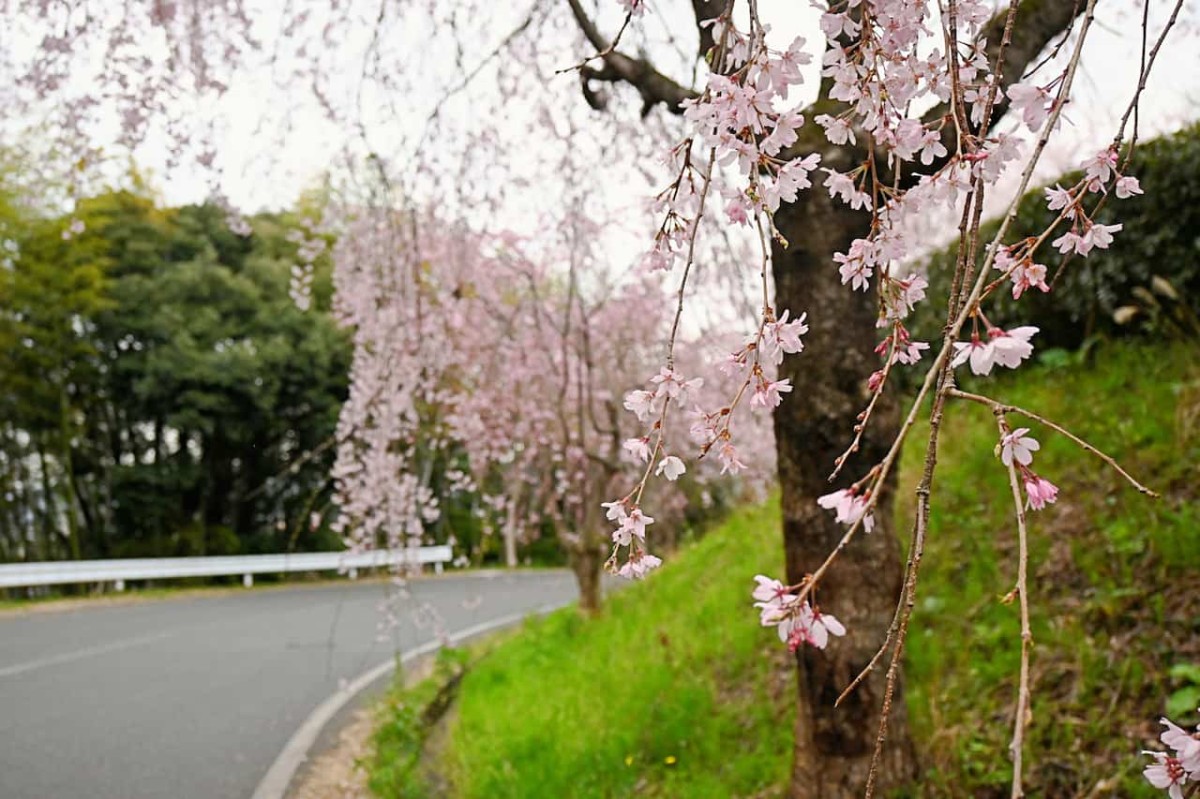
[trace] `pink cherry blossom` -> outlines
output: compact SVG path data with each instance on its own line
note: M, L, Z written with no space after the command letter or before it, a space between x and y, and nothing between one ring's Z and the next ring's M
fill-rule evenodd
M893 357L893 362L905 365L911 365L917 363L922 357L921 353L929 349L929 344L925 342L915 341L909 341L906 343L897 347Z
M823 114L815 117L815 121L825 129L827 140L836 145L855 144L856 140L853 129L849 123L843 118Z
M1188 781L1188 776L1178 758L1172 757L1160 752L1147 751L1143 753L1155 758L1156 763L1146 766L1143 773L1148 782L1156 788L1168 790L1168 796L1172 799L1184 799L1183 787Z
M625 451L629 453L634 459L639 461L644 462L649 460L651 448L648 437L639 437L625 440L622 445Z
M718 451L718 458L722 465L721 474L729 473L736 475L746 468L746 464L741 461L734 445L730 442L726 441L720 447Z
M1023 475L1028 507L1037 510L1041 510L1048 504L1053 504L1056 500L1059 490L1057 486L1044 478L1028 470L1024 470Z
M1013 110L1021 114L1024 122L1031 131L1038 131L1049 115L1049 107L1050 97L1049 92L1040 87L1023 84L1014 84L1007 89L1007 94L1011 101Z
M777 629L781 640L787 644L793 653L803 644L807 644L817 649L825 649L830 635L841 637L845 635L847 629L831 614L823 614L811 608L807 602L803 602L794 614L780 622Z
M1054 211L1063 211L1067 219L1074 219L1076 215L1076 205L1070 191L1056 184L1054 187L1043 189L1048 201L1047 205L1049 210Z
M729 200L725 208L726 215L731 222L742 225L749 225L749 219L750 205L745 195L739 194Z
M1021 326L1007 331L996 328L988 330L994 349L994 359L997 364L1010 368L1015 368L1032 354L1033 347L1029 340L1038 332L1038 328L1031 326Z
M760 603L779 604L782 596L788 595L787 587L779 580L760 574L753 577L757 584L752 593L753 598Z
M679 457L671 455L663 458L658 465L655 474L664 476L669 481L674 481L680 476L687 471L683 462Z
M662 367L659 373L649 379L657 386L654 393L656 397L666 397L672 399L679 397L684 385L683 377L669 367Z
M1123 176L1115 183L1115 193L1118 199L1125 199L1135 195L1140 195L1144 193L1140 186L1138 178L1131 176Z
M612 533L613 541L620 546L630 546L633 537L645 541L646 526L654 522L654 518L645 515L640 509L636 507L620 520L620 527Z
M807 314L802 313L798 319L788 322L789 310L784 310L777 321L768 323L763 326L762 348L765 355L776 365L782 363L784 354L798 353L804 350L804 345L800 337L809 331L806 322Z
M617 571L618 576L628 579L640 579L644 577L651 571L662 565L662 559L640 550L632 554L629 558Z
M1013 284L1012 295L1014 299L1018 299L1030 288L1036 287L1043 292L1050 292L1050 287L1045 281L1047 274L1047 268L1041 264L1033 263L1028 257L1016 264L1005 249L1001 249L998 253L995 262L995 268L1008 274Z
M821 169L828 174L824 184L828 191L830 197L837 197L853 209L857 210L871 207L871 198L869 194L858 189L850 176L827 168Z
M604 502L600 505L606 509L606 519L623 523L627 515L625 501Z
M856 494L853 489L844 489L819 497L817 501L820 507L834 511L838 522L848 526L856 524L861 518L863 529L868 533L872 531L874 523L873 514L866 513L867 505L867 500L863 497Z
M1019 465L1027 466L1032 463L1033 453L1040 449L1040 443L1026 434L1030 432L1028 428L1019 428L1007 434L1001 439L1000 448L1001 452L1000 456L1003 463L1007 466L1013 465L1014 459Z
M1185 770L1190 773L1200 778L1200 731L1196 734L1190 734L1166 718L1161 718L1160 723L1166 728L1159 738L1163 744L1175 750L1175 755Z
M1058 249L1060 253L1066 254L1072 252L1080 255L1085 256L1089 253L1092 247L1091 243L1081 236L1074 230L1069 230L1052 242L1052 245Z
M1090 189L1096 191L1111 179L1117 163L1117 152L1113 149L1105 149L1082 163Z
M756 387L750 401L752 407L770 408L778 407L782 400L782 394L791 392L793 388L790 383L790 378L777 381L760 381Z
M955 342L955 354L951 363L954 368L969 362L973 373L979 375L989 375L994 365L998 364L1010 368L1015 368L1032 354L1033 348L1029 340L1039 329L1031 326L1022 326L1006 331L996 328L989 329L989 340L983 343L975 334L970 342Z
M1112 234L1119 231L1123 228L1122 224L1109 225L1099 224L1093 224L1087 229L1084 238L1089 250L1093 247L1100 249L1107 249L1113 240Z
M634 413L640 422L645 422L658 411L658 398L655 393L643 390L632 390L625 396L624 407Z

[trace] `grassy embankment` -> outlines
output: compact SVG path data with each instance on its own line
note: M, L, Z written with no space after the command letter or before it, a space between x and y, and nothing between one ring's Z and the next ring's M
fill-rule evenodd
M652 579L613 596L602 618L587 622L568 610L533 624L479 657L461 682L459 697L433 748L426 744L421 715L434 690L430 684L394 692L382 715L371 772L373 787L381 797L420 797L429 772L455 797L621 796L762 797L781 795L790 760L792 684L785 655L772 633L758 627L748 596L753 573L780 571L776 505L741 512L680 555ZM1032 516L1035 697L1027 754L1031 792L1043 796L1153 796L1141 780L1139 751L1156 736L1156 717L1168 709L1191 720L1200 695L1200 359L1187 344L1172 347L1114 346L1099 350L1092 364L1047 363L973 387L1066 424L1165 495L1158 501L1143 498L1102 464L1048 430L1029 425L1044 445L1034 466L1063 487L1057 506ZM992 414L974 405L954 407L945 426L929 542L908 654L909 705L926 772L916 796L1007 796L1007 750L1019 642L1015 607L1000 601L1013 585L1015 548L1006 475L991 452L996 436ZM905 452L901 482L911 488L920 465L920 445ZM901 530L911 511L906 498L898 511Z

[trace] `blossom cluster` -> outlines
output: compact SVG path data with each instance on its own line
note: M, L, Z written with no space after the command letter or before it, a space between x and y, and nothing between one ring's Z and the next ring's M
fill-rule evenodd
M659 563L654 557L647 568L624 567L642 561L645 550L644 524L629 529L629 520L641 512L637 505L652 473L672 483L687 471L682 457L669 452L666 432L671 405L687 409L688 435L703 457L713 451L720 466L720 474L737 475L747 467L733 439L732 426L737 408L747 396L750 409L769 413L793 387L789 379L775 380L772 373L786 355L804 351L802 337L808 330L805 313L793 320L786 309L776 319L769 307L758 331L721 363L720 371L732 384L732 397L716 411L706 411L694 394L705 384L701 378L685 378L676 367L666 366L650 378L648 388L630 391L624 398L624 407L650 428L646 434L624 440L623 448L630 458L645 465L641 479L632 491L623 498L603 503L608 519L619 523L612 535L614 546L608 565L610 571L626 576L641 577ZM621 547L629 548L625 566L617 567Z
M1155 762L1145 767L1144 776L1154 787L1167 790L1170 799L1184 799L1184 789L1189 783L1193 785L1200 784L1200 727L1194 732L1190 733L1166 718L1162 718L1161 723L1166 728L1160 737L1161 742L1172 751L1168 753L1147 750L1145 754L1153 758Z
M753 592L755 607L760 610L760 623L764 626L775 626L781 641L793 652L805 644L824 650L831 635L838 637L845 636L846 629L833 615L822 613L819 609L797 595L781 582L763 575L758 575L754 578L757 584Z
M1115 148L1108 148L1085 160L1081 165L1085 175L1076 186L1068 190L1058 185L1045 189L1048 209L1060 212L1060 217L1071 222L1070 229L1051 243L1060 253L1086 256L1094 249L1107 249L1113 241L1113 234L1122 230L1122 224L1106 225L1093 222L1081 201L1086 194L1107 192L1110 185L1117 199L1124 199L1144 193L1136 177L1121 174L1118 170L1118 154Z
M996 448L1003 465L1016 468L1024 486L1027 502L1027 506L1035 510L1042 510L1047 504L1055 503L1059 489L1051 482L1035 473L1030 467L1033 460L1033 453L1040 449L1040 442L1028 435L1030 430L1026 428L1018 428L1003 435Z
M812 61L802 37L795 38L786 50L775 50L766 44L767 26L752 24L749 33L738 30L726 16L711 20L713 40L717 43L710 57L714 71L702 96L684 102L684 117L692 125L693 134L668 152L667 160L677 178L656 196L654 209L664 216L643 265L652 270L670 269L690 248L715 171L723 171L728 179L720 189L727 219L746 226L758 214L772 215L783 203L796 201L798 192L811 187L810 174L819 166L819 154L795 157L789 152L805 120L798 106L788 101L789 88L804 82L800 68Z
M609 569L620 576L632 579L643 577L649 572L661 565L662 560L646 551L646 526L654 522L654 518L647 516L636 506L628 510L624 501L602 503L607 510L606 518L617 523L617 528L612 534L614 550L610 558ZM616 568L617 549L622 546L627 548L628 556L624 564Z

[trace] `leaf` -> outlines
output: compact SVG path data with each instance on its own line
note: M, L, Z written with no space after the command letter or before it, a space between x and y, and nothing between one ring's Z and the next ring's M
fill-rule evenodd
M1200 707L1200 685L1189 685L1170 694L1167 700L1166 707L1168 717L1174 719L1191 717Z
M1200 686L1200 664L1192 663L1181 663L1173 665L1168 673L1172 680L1181 680L1196 686Z

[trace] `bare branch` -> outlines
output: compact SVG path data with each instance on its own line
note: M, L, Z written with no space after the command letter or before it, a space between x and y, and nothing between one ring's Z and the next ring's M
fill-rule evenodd
M1157 498L1159 494L1138 481L1125 471L1114 459L1060 425L1040 415L1017 406L1002 403L987 397L951 388L947 394L956 398L972 401L985 405L997 413L1016 413L1031 419L1052 429L1069 439L1083 449L1099 458L1116 471L1141 493Z
M1028 602L1028 542L1025 509L1020 488L1020 483L1014 462L1010 460L1007 466L1016 515L1018 531L1018 574L1015 592L1019 603L1021 626L1021 654L1017 700L1014 716L1014 724L1010 748L1013 764L1012 770L1011 799L1020 799L1024 796L1023 783L1023 750L1024 732L1030 712L1030 681L1029 668L1030 652L1033 643ZM1002 439L1010 433L1003 411L997 407L993 409L996 416L999 432Z
M683 86L660 72L646 59L632 57L613 49L583 8L579 0L567 0L576 21L584 35L597 51L603 63L601 67L595 68L585 64L580 66L580 75L585 98L591 107L600 111L606 107L607 99L588 84L593 81L614 83L623 82L633 86L639 93L643 101L642 115L646 115L656 105L662 103L672 114L682 113L684 100L693 99L699 96L697 92Z

